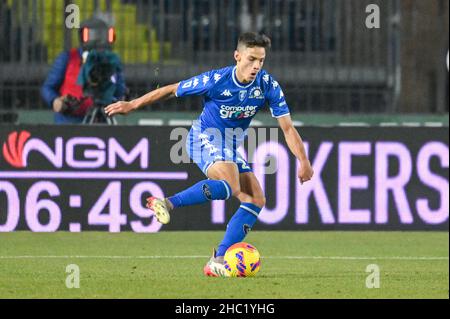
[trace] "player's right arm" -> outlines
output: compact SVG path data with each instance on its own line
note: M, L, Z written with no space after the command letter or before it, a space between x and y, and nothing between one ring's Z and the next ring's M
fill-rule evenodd
M180 83L174 83L176 84L169 85L159 88L131 101L121 101L108 105L105 109L105 111L108 116L112 116L116 114L126 114L130 112L138 109L144 106L149 105L175 97L178 87Z
M141 107L148 105L174 97L182 98L180 97L208 95L216 83L221 79L222 73L228 70L225 68L220 70L214 70L206 72L175 84L169 85L150 92L143 96L129 102L120 101L110 105L105 108L105 112L109 116L117 114L126 114Z

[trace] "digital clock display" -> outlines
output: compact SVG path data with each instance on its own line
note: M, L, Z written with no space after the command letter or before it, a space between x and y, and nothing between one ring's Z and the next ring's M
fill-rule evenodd
M145 198L149 196L165 197L165 195L161 186L155 181L147 181L119 180L103 182L89 179L63 180L56 179L43 181L0 181L0 192L6 205L0 226L0 231L5 232L16 230L22 218L28 229L35 232L52 232L64 229L74 232L82 232L83 228L105 230L112 232L119 232L124 229L129 229L136 232L158 232L162 225L153 218L151 212L145 206ZM187 178L187 174L168 174L165 178L173 180L179 179L183 180ZM83 190L87 190L81 194L73 194L73 190Z

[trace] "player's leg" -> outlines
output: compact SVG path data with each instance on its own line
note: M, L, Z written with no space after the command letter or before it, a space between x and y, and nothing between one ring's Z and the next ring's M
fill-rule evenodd
M243 240L256 221L258 215L265 203L264 195L261 187L258 181L248 165L245 161L241 160L238 164L232 163L218 163L208 171L209 178L223 179L227 180L233 191L233 196L239 199L241 203L240 207L230 220L222 242L219 245L217 252L214 248L213 255L204 268L205 275L215 277L227 276L228 274L224 266L224 256L227 249L232 245Z
M221 161L216 161L206 170L206 174L210 180L214 180L216 181L221 180L226 181L230 188L232 197L240 193L240 189L239 170L237 164L233 162Z
M261 208L265 206L266 200L264 193L260 184L253 172L244 172L239 175L240 180L241 192L247 196L250 196L250 201L257 206Z
M217 256L224 256L227 249L234 244L243 241L248 233L257 221L258 216L265 204L265 199L263 191L253 172L244 172L239 175L239 180L240 188L239 192L233 194L240 200L241 204L239 208L228 223L226 232L222 241L218 247Z
M232 189L226 180L222 179L223 180L203 180L188 188L168 198L162 199L151 197L147 199L147 207L155 212L156 217L161 223L166 224L170 221L170 217L169 212L175 208L202 204L214 200L226 200L230 198L232 194Z
M170 216L169 212L175 208L203 204L213 200L226 200L230 198L233 192L232 187L228 184L228 180L232 180L232 177L223 172L223 178L211 179L203 180L188 188L168 198L162 199L151 197L147 199L147 207L155 212L155 215L159 222L166 224L170 221ZM188 138L186 144L188 152L191 158L207 176L210 169L213 165L215 170L231 171L234 175L235 164L227 164L234 165L232 169L226 169L220 168L221 162L215 161L218 157L221 147L214 145L210 140L194 140ZM193 150L198 150L200 155L196 154ZM238 184L238 174L236 170L236 179ZM213 148L216 151L212 152Z
M226 180L231 189L233 196L240 195L241 192L239 176L239 170L237 164L233 162L217 161L211 165L205 173L212 180ZM223 256L218 256L216 251L214 248L212 256L205 266L203 270L205 275L213 277L222 277L228 275L223 263Z
M209 201L216 200L226 200L230 198L232 194L232 190L226 180L202 180L189 188L168 198L171 206L170 209L176 208L195 205L203 204Z

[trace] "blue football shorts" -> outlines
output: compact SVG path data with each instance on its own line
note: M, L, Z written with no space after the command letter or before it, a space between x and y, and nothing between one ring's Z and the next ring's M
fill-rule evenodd
M186 149L189 156L197 165L208 178L208 169L216 162L232 162L236 163L240 173L253 172L250 166L234 145L233 146L229 145L221 138L217 138L217 136L209 136L206 134L194 134L194 132L191 128L186 140Z

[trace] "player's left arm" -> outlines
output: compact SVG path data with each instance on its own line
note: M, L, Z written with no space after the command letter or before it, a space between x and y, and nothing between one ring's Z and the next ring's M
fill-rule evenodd
M305 149L302 139L296 128L294 127L290 114L282 117L278 118L278 122L283 132L288 146L291 151L296 157L300 162L300 168L298 173L298 177L301 184L310 180L313 176L314 172L311 165L307 155Z
M270 110L272 114L272 117L276 118L283 132L289 148L300 162L300 167L298 173L298 177L301 184L310 180L314 173L307 155L305 149L302 139L294 126L290 115L290 111L286 101L285 96L278 82L269 75L267 73L263 79L268 85L266 96L269 103Z

